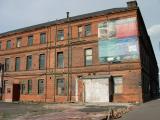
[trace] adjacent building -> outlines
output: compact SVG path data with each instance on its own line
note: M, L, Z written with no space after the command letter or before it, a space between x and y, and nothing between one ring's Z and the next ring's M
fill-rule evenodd
M1 94L2 100L7 102L16 101L57 102L145 102L157 96L159 88L158 75L158 68L153 48L142 17L136 1L127 2L127 7L115 8L77 16L73 17L69 17L69 13L67 13L67 18L15 30L0 34L0 43L1 83L0 85L1 89Z

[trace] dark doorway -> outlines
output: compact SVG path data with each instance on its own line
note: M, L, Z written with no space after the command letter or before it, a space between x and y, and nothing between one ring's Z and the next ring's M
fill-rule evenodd
M12 100L15 101L19 101L20 97L20 84L13 84L13 95Z

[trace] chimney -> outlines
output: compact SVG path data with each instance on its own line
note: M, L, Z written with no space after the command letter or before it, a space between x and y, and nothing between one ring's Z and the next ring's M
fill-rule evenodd
M137 1L135 0L127 2L128 9L129 8L134 8L138 7Z

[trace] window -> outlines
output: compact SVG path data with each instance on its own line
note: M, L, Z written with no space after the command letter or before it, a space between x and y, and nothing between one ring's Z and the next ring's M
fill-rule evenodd
M17 38L16 45L17 48L21 47L21 38Z
M31 94L32 92L32 80L28 80L28 94Z
M117 94L121 94L123 91L123 78L121 77L113 77L114 83L114 93Z
M39 69L41 70L45 69L45 54L40 54L39 57Z
M92 49L86 49L85 52L85 66L92 65Z
M33 34L32 36L28 36L28 46L32 46L33 44Z
M38 94L43 94L44 92L44 81L45 80L41 79L39 80L38 81Z
M20 57L16 57L15 64L15 71L19 71L20 69Z
M7 49L10 49L11 47L11 40L8 40L6 46Z
M64 80L62 79L58 79L57 82L57 95L62 96L63 96L65 92L64 89Z
M4 80L3 83L3 88L2 86L3 90L3 93L5 93L6 87L8 84L8 80Z
M58 52L57 55L57 67L59 68L63 68L64 66L64 61L63 52Z
M78 26L78 38L84 37L83 36L83 27L82 26Z
M25 88L26 90L25 85L24 83L22 84L21 85L21 94L25 94Z
M64 40L64 30L58 30L58 40Z
M10 67L10 60L11 59L7 58L5 60L5 71L9 71Z
M87 25L85 25L85 36L87 36L91 35L91 25L89 24Z
M0 51L2 48L2 42L0 42Z
M41 33L40 36L40 44L45 44L46 42L46 33Z
M26 67L27 70L31 70L32 68L32 55L28 55L30 56L27 56L27 60Z

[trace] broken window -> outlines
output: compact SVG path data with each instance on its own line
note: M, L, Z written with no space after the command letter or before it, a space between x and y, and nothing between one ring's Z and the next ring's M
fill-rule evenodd
M31 70L32 68L32 55L28 55L30 56L27 56L27 60L26 67L27 70Z
M114 92L115 94L119 94L123 93L123 78L121 77L113 77L114 83Z
M85 49L85 66L92 65L92 49L90 47L89 49Z
M57 95L62 96L63 96L65 92L64 89L64 79L57 79Z
M41 79L39 80L38 81L38 94L43 94L44 92L44 81L45 80Z
M57 55L57 67L59 68L63 68L64 66L64 61L63 52L58 52Z
M87 24L89 25L85 25L85 36L90 36L91 34L91 24Z

